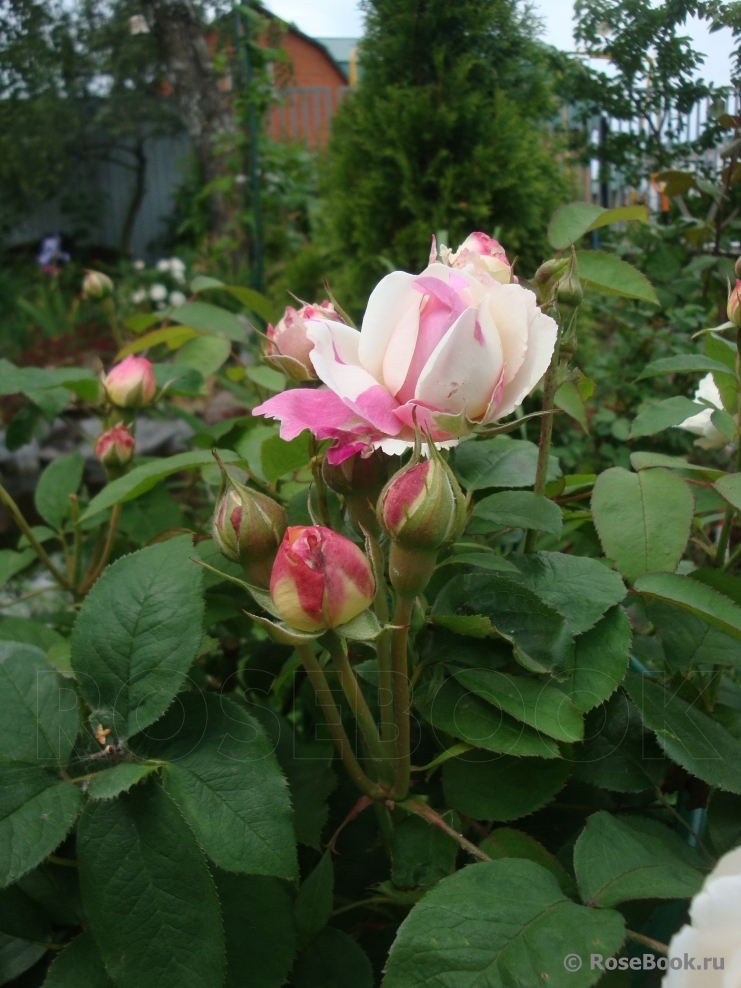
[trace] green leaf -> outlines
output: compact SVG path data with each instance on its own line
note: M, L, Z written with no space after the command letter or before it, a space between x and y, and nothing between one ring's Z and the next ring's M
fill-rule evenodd
M613 695L606 704L591 711L587 717L585 729L586 741L574 748L573 774L576 779L602 789L615 792L639 793L654 789L663 781L668 764L653 736L644 727L637 709L622 692Z
M578 710L587 712L607 699L620 686L629 662L632 631L628 617L621 607L614 607L592 628L575 638L574 645L574 656L571 678L557 685L571 700Z
M175 800L208 856L221 868L231 871L270 875L291 880L298 876L291 809L287 785L262 729L243 707L224 697L191 692L182 694L165 717L147 732L146 738L134 742L137 750L148 757L164 762L164 786Z
M242 343L246 341L247 335L243 325L235 315L227 310L211 304L199 301L188 302L172 311L169 317L172 321L202 332L226 337L228 339Z
M481 751L473 751L444 763L442 778L446 803L463 814L479 819L507 822L527 816L549 803L565 784L570 774L570 764L564 760L545 760L538 758L520 758L507 755L496 757Z
M250 988L279 988L284 984L292 963L296 945L296 940L291 897L284 883L274 878L254 875L238 875L217 870L214 876L221 905L226 943L227 973L224 988L244 988L247 980Z
M125 328L136 334L138 334L150 328L160 322L162 318L160 311L153 313L136 313L124 320L124 324Z
M198 371L204 378L216 373L227 360L231 354L231 341L227 338L219 336L201 336L190 340L180 347L175 357L175 363L189 367Z
M76 694L49 665L43 652L36 647L14 642L0 642L0 755L17 761L65 766L70 755L79 729Z
M451 631L456 634L480 639L492 637L498 637L498 633L492 624L490 618L480 615L459 615L431 614L430 619L431 623Z
M570 742L581 740L584 735L583 720L581 714L564 693L555 686L540 680L489 669L469 669L455 671L456 678L463 686L516 719L555 739Z
M57 848L67 835L77 816L81 798L79 790L69 782L61 781L36 765L19 762L0 762L0 887L5 887L35 867Z
M730 441L735 437L737 429L735 418L723 409L717 409L711 413L711 423L718 431Z
M126 738L152 724L167 709L182 686L190 666L198 654L202 635L203 605L201 568L190 560L194 553L189 536L182 536L146 548L118 560L107 568L83 602L72 636L72 663L82 694L91 708L91 716L113 730L114 736Z
M50 918L41 907L16 885L14 885L0 891L0 933L8 936L41 942L49 942L52 937L52 926ZM0 965L0 976L3 969Z
M630 455L631 465L636 472L657 467L661 467L691 473L699 473L709 479L719 477L722 472L708 467L688 462L684 458L669 456L664 454L647 452L637 452Z
M155 485L174 473L213 465L214 461L210 451L195 450L160 459L156 459L135 468L128 473L105 486L101 492L94 497L81 517L83 521L109 508L118 503L132 500L152 489ZM226 464L239 462L241 458L231 450L218 450L222 459Z
M284 390L286 386L286 376L270 367L259 365L247 369L246 376L259 387L272 392L279 392Z
M305 430L289 442L282 439L277 435L269 437L262 443L260 452L262 471L268 483L273 484L281 477L291 474L308 466L312 455L311 449L312 439L309 431Z
M655 598L674 605L704 620L735 638L741 639L741 608L727 597L701 582L674 574L649 573L637 580L635 586L636 591L649 598Z
M296 960L290 982L293 988L373 988L374 978L371 964L366 954L356 941L342 931L334 928L326 928Z
M452 873L454 869L459 845L442 830L417 816L410 816L394 829L391 854L392 860L392 880L398 886L405 889L428 888ZM456 821L452 813L443 814L443 818L448 825L456 828Z
M64 520L69 513L69 495L77 492L82 480L84 465L84 457L78 452L74 452L52 461L42 473L35 491L34 500L37 511L55 530L60 529Z
M587 287L602 292L639 300L657 305L661 305L650 282L638 269L615 255L599 251L577 250L577 258L579 278Z
M16 552L10 549L6 549L0 550L0 587L2 587L11 579L20 572L27 568L30 564L38 559L34 550L30 548L20 552Z
M190 284L191 293L196 294L212 288L225 288L225 283L214 277L202 275L197 275L192 280Z
M465 489L472 491L494 487L513 488L532 487L535 481L538 453L538 446L527 441L515 440L503 435L488 440L463 442L454 451L453 464L456 475ZM556 480L561 474L557 458L550 456L547 481Z
M580 425L585 433L589 433L589 424L587 416L585 403L575 384L570 381L565 381L557 390L554 396L554 406L564 411Z
M237 299L248 309L257 315L267 323L275 322L277 319L277 315L272 303L263 295L251 288L235 285L228 285L224 287L231 295Z
M741 473L735 473L733 474L726 474L717 479L714 484L715 488L728 503L738 510L741 510Z
M92 934L87 932L79 935L67 945L50 966L43 988L79 988L83 985L87 988L115 988L105 969L98 947Z
M661 642L667 663L674 669L687 669L698 664L732 665L741 668L741 640L727 634L692 614L660 600L651 600L646 611Z
M624 901L640 899L689 898L699 891L704 877L700 858L676 832L655 821L637 816L624 816L618 819L603 810L589 817L574 847L574 866L580 893L587 904L608 908Z
M455 577L440 592L432 608L433 616L444 614L480 615L489 618L500 635L513 642L518 654L524 661L538 664L542 670L570 663L572 641L566 620L529 588L514 578L504 574L469 574Z
M518 573L517 568L509 559L491 552L481 551L475 552L467 552L451 554L437 566L458 564L472 566L489 571L501 572Z
M179 365L171 363L156 363L151 366L158 388L166 390L168 396L202 397L206 394L204 378L200 372L184 365Z
M331 852L326 850L315 868L302 883L299 889L294 908L299 947L304 948L315 938L328 922L332 914L334 889L334 876Z
M707 816L708 833L714 850L719 856L738 847L741 843L741 798L737 795L716 791L711 794Z
M532 837L520 831L506 827L496 828L481 844L479 848L495 860L514 858L530 860L549 871L556 879L563 892L571 898L577 896L576 884L555 856Z
M46 861L18 880L18 887L44 910L54 924L64 926L79 926L84 920L80 896L77 869L69 865L52 864Z
M60 634L39 621L18 617L0 617L0 641L10 641L35 646L45 652L49 651L52 647L67 642Z
M631 582L645 573L675 569L686 547L694 510L694 502L691 491L684 481L668 470L659 468L632 473L620 467L613 467L601 474L596 481L591 501L594 522L606 556L614 561L621 574Z
M578 635L592 627L607 610L622 601L626 594L626 589L619 575L598 560L562 553L541 551L537 553L511 556L521 573L522 581L550 607L567 619L570 631L574 635Z
M193 835L174 804L158 784L151 781L112 801L91 801L86 806L78 827L77 849L81 887L86 916L109 973L118 988L221 988L225 972L224 940L217 895L203 855Z
M460 739L475 747L499 753L547 758L559 758L560 754L554 741L541 736L533 729L500 712L472 693L467 691L454 680L448 679L426 703L417 703L423 717L435 728ZM442 747L448 747L443 739L439 739Z
M195 329L188 326L176 325L171 325L154 330L137 338L119 351L116 356L116 360L121 360L131 354L138 353L149 348L164 344L171 350L177 349L184 344L198 336Z
M428 892L402 924L390 952L383 988L412 988L437 985L453 988L493 988L547 984L552 988L587 988L597 979L587 960L595 952L606 958L617 952L624 940L624 920L616 911L588 909L567 899L553 874L529 860L506 859L466 866ZM564 968L564 958L574 952L587 961L577 973Z
M695 402L683 396L676 396L648 406L641 411L631 425L630 439L634 439L654 434L670 427L679 425L688 418L695 415L704 410L705 406Z
M730 792L741 793L741 743L716 721L683 699L676 693L634 673L628 673L625 680L626 687L646 726L655 733L660 746L669 757L692 774L713 786Z
M99 773L90 783L87 789L87 795L93 799L111 799L129 790L133 786L158 770L159 766L130 762L123 762Z
M98 394L99 386L97 376L89 369L72 367L48 369L34 367L18 368L8 361L3 359L0 363L0 395L25 394L52 388L63 387L73 391L88 401L94 401Z
M631 221L648 222L647 207L640 205L606 209L591 203L574 202L560 207L556 210L549 223L547 237L552 247L557 250L566 250L586 233L613 223Z
M502 491L488 496L475 504L472 519L468 526L468 531L475 534L486 534L498 528L510 527L526 529L530 528L560 536L563 523L561 510L554 502L541 495L524 491Z
M716 372L724 374L728 374L728 368L721 362L699 354L682 354L658 359L648 364L636 380L638 381L652 377L670 374L682 374Z
M0 984L7 984L13 982L32 967L47 951L45 944L32 942L22 939L0 934Z

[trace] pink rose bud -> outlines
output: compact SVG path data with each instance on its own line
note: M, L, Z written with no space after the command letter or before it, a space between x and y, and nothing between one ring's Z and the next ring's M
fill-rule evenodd
M112 280L106 275L100 272L88 269L85 273L82 284L82 293L87 299L96 300L101 300L112 295L114 286Z
M274 563L270 583L271 598L280 616L288 625L301 631L312 632L335 628L348 622L368 608L374 598L375 586L371 567L365 555L353 542L330 529L319 526L292 526L287 529Z
M103 381L104 388L110 402L118 407L123 408L139 409L151 404L155 397L157 388L152 371L152 365L147 359L130 355L121 362L113 367Z
M117 425L101 433L95 444L94 451L95 456L104 466L108 474L115 475L121 472L130 462L133 456L135 447L135 441L128 429L123 423Z
M222 471L222 486L218 496L214 515L213 530L214 539L221 553L230 560L242 564L249 582L257 586L268 587L274 559L287 525L287 518L284 508L268 496L234 481L227 473L219 461Z
M274 327L268 324L267 331L268 342L266 355L278 367L294 379L303 381L313 379L317 377L309 355L314 346L307 333L307 320L341 321L331 302L326 301L316 305L305 305L299 310L287 305L283 318Z
M440 251L443 261L451 267L461 269L471 266L476 271L487 275L498 283L507 284L513 281L512 267L508 260L504 249L496 240L481 232L474 232L468 236L455 253L448 248L442 246Z
M741 328L741 280L737 280L734 287L729 294L727 308L727 313L729 321L737 327Z
M392 477L380 495L377 508L378 521L392 542L389 565L390 578L394 588L405 596L414 596L423 590L432 574L438 549L447 541L457 536L464 526L466 510L465 498L451 470L433 446L430 459L411 463Z

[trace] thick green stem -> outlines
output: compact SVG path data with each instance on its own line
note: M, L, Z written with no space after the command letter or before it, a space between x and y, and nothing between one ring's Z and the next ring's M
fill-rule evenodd
M52 562L48 555L33 533L14 500L1 484L0 487L0 502L7 507L19 528L26 538L38 557L61 587L69 590L70 583L61 572Z
M554 398L556 390L557 374L560 361L560 327L559 336L556 343L552 359L543 381L543 416L541 420L541 425L535 483L533 489L536 494L544 494L546 485L552 438ZM531 552L535 550L538 534L536 529L529 529L525 541L525 552Z
M73 588L77 588L80 582L82 547L82 541L80 523L80 514L79 501L76 494L69 494L70 512L73 527L73 555L71 581Z
M391 650L391 630L384 630L376 640L376 648L378 672L378 697L381 726L381 735L385 750L392 758L396 737L396 731L393 706L393 674ZM371 556L376 582L376 590L374 600L374 610L381 627L385 628L389 624L388 589L384 576L384 560L382 550L374 538L368 538L365 543Z
M388 794L383 787L369 779L361 767L352 749L343 726L340 713L332 697L330 688L322 669L310 646L303 644L296 646L296 650L303 664L341 759L346 770L358 788L372 799L385 799Z
M393 798L399 800L405 798L409 788L411 760L410 749L410 695L407 651L409 627L415 599L398 594L391 644L392 665L394 684L394 711L396 731L396 749Z
M627 939L647 947L665 956L668 956L668 946L656 940L634 931L630 930L626 930L626 935Z
M351 666L343 644L335 633L329 631L322 637L321 642L328 650L342 689L355 718L366 746L371 757L378 765L379 770L383 773L385 752L380 740L377 726L361 690L356 676Z

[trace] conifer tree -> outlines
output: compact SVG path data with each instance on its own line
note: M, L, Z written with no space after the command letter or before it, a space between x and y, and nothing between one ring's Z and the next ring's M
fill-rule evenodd
M549 51L537 41L538 21L520 0L364 0L366 32L361 51L362 78L335 116L326 178L325 219L338 255L339 269L332 280L342 301L358 309L374 282L391 266L417 271L425 264L432 232L446 229L453 248L472 230L499 233L510 254L520 254L520 271L539 263L548 216L566 194L545 123L556 113L550 87Z

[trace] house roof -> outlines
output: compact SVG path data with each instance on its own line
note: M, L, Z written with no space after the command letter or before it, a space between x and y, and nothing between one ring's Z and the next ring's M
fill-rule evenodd
M316 48L332 63L347 81L348 77L349 53L351 49L347 48L348 53L347 58L339 58L338 54L344 52L344 48L332 49L328 43L339 42L349 42L353 39L320 39L314 38L304 33L292 22L285 22L292 33ZM261 14L274 20L283 20L260 4L257 4Z

